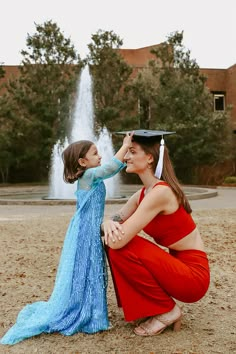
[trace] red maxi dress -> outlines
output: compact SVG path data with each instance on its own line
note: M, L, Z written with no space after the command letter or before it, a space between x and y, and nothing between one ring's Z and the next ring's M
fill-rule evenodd
M168 246L176 242L186 236L196 228L196 226L190 214L189 215L181 205L176 212L167 215L159 214L144 228L145 233L152 237L156 243L154 243L138 235L137 235L126 245L120 249L112 249L107 246L107 254L111 270L117 298L118 306L123 308L125 320L132 321L140 318L152 316L168 312L174 307L175 303L174 299L188 303L196 302L204 296L208 289L210 281L210 274L208 261L206 253L202 251L193 249L178 251L168 249ZM145 187L141 192L139 204L144 197ZM160 182L156 185L169 185L164 182ZM159 246L166 246L166 250Z

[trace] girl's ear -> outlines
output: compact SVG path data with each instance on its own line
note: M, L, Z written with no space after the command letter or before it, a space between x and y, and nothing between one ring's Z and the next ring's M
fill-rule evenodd
M79 158L78 162L80 166L85 167L86 167L86 162L84 158Z

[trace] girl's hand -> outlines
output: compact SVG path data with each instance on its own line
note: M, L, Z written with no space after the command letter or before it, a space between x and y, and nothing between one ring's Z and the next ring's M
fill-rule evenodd
M127 133L123 140L123 145L128 145L126 146L130 147L132 143L132 139L134 132L130 132L132 133Z
M104 221L102 225L102 228L104 232L105 244L108 245L109 241L112 242L116 242L122 239L121 235L124 234L123 228L122 225L118 222L111 220L106 220L108 221Z

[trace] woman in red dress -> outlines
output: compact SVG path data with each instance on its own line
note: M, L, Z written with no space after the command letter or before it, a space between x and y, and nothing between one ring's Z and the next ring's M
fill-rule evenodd
M119 306L123 308L125 320L132 321L147 318L133 330L137 335L146 336L159 334L168 326L173 325L174 330L180 330L182 313L175 300L188 303L196 302L202 298L208 290L210 279L208 260L200 234L192 218L190 205L179 184L170 160L167 149L164 145L163 136L172 132L146 131L133 131L133 142L125 157L127 165L126 172L138 174L143 184L143 188L135 193L112 219L104 221L102 225L109 263L110 265ZM137 234L142 230L154 240L152 241Z

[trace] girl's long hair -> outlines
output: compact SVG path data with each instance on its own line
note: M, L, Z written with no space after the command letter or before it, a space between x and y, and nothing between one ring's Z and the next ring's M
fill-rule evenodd
M166 144L164 147L164 155L163 164L162 179L169 185L173 192L176 196L178 201L184 208L188 213L192 212L189 202L183 191L179 182L176 176L169 154ZM151 154L154 160L152 166L154 174L158 161L159 157L160 143L151 141L150 142L142 141L144 140L135 139L136 137L133 139L139 144L146 154Z
M63 178L65 182L69 183L73 183L81 177L85 171L86 168L80 165L78 161L81 158L85 158L85 156L90 148L94 143L90 141L86 140L81 140L71 144L63 151L62 156L63 161L64 165Z

